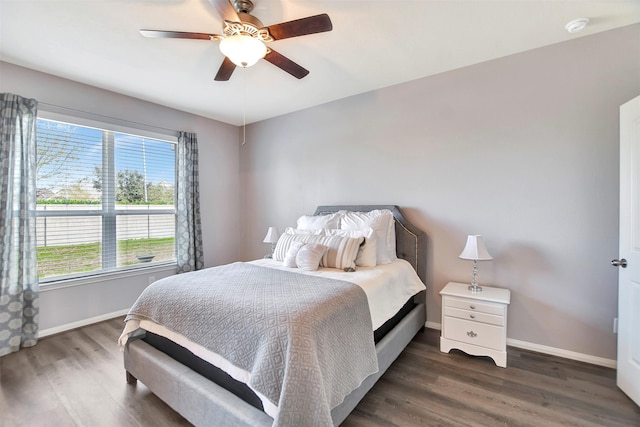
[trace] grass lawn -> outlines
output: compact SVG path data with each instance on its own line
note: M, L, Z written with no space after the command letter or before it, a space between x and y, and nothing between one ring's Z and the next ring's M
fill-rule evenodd
M38 274L40 278L78 273L102 269L102 251L100 242L94 243L61 246L41 246L37 247L38 269ZM118 241L117 254L117 266L121 267L140 263L135 255L154 254L153 261L163 261L175 259L175 240L172 236L168 238L133 239Z

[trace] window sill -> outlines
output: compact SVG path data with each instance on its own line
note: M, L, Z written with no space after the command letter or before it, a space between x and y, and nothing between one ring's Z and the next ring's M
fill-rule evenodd
M106 273L99 274L92 276L67 279L43 283L39 285L40 292L45 292L69 287L82 286L107 281L117 280L123 278L128 278L134 276L147 276L150 274L158 272L176 272L177 266L175 262L169 262L165 263L158 263L151 266L132 269L115 271Z

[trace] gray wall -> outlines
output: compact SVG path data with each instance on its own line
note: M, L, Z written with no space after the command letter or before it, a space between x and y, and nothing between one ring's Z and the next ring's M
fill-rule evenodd
M458 259L468 234L482 234L494 260L480 263L480 282L511 289L513 298L509 309L508 338L614 360L616 349L613 320L617 315L617 272L608 262L618 254L618 106L640 94L640 24L582 38L353 97L247 126L247 144L241 148L240 165L245 248L243 254L245 260L261 256L269 249L261 242L268 226L291 226L299 215L312 213L317 204L397 204L406 209L408 217L428 233L428 321L440 323L440 290L449 281L470 281L471 262Z
M96 88L6 63L0 61L0 92L9 92L36 99L40 102L104 116L103 120L108 122L113 118L161 128L196 132L198 136L200 159L200 180L206 190L201 193L202 224L203 230L205 265L210 266L236 261L239 255L239 245L236 232L239 226L239 149L237 127ZM53 289L42 287L40 299L40 330L49 330L128 309L153 276L157 279L173 273L165 269L121 278L88 283L78 286ZM48 108L42 104L40 109Z

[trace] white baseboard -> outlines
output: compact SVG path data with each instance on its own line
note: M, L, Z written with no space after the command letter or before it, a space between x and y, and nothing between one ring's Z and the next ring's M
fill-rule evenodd
M125 315L128 313L129 309L127 308L122 310L97 316L90 318L66 324L51 328L46 329L39 331L38 337L41 338L85 326L107 320L117 317Z
M546 354L560 357L610 368L616 369L617 365L616 360L608 359L571 351L548 346L507 338L506 345L514 347ZM427 328L441 330L441 324L439 323L427 321L425 325Z
M507 345L519 348L538 352L551 355L579 361L615 369L617 366L616 360L608 359L581 353L557 348L518 340L507 338Z
M427 321L425 324L426 327L431 329L440 330L441 330L441 324L439 323Z

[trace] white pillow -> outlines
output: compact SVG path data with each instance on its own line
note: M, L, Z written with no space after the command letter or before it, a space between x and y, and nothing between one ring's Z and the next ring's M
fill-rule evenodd
M294 242L313 243L317 243L327 247L327 251L324 254L321 261L321 266L341 269L356 268L355 262L360 246L364 239L363 237L354 238L339 236L332 236L305 234L285 234L281 235L274 250L273 259L277 261L284 261L289 249Z
M326 235L334 235L346 237L364 237L364 242L360 247L355 262L356 266L367 267L375 267L377 264L377 239L375 231L371 228L364 230L338 230L334 229L330 230L325 230Z
M312 234L317 235L321 235L325 232L324 231L323 229L298 229L290 227L285 228L285 234L305 234L307 235Z
M297 241L292 243L288 250L283 262L283 266L290 268L296 268L297 266L296 261L296 257L299 251L305 244L305 243Z
M302 230L332 229L336 229L340 228L340 218L343 214L341 212L337 212L332 214L322 215L309 216L305 215L301 216L297 221L297 229Z
M311 243L309 244L304 244L297 253L295 260L297 267L302 270L309 271L314 271L318 269L320 261L327 250L327 247L316 243Z
M369 212L353 212L349 211L343 212L340 223L343 230L363 230L371 228L375 231L377 239L377 264L387 264L396 259L395 230L395 220L391 211L386 209L384 210L373 210Z

